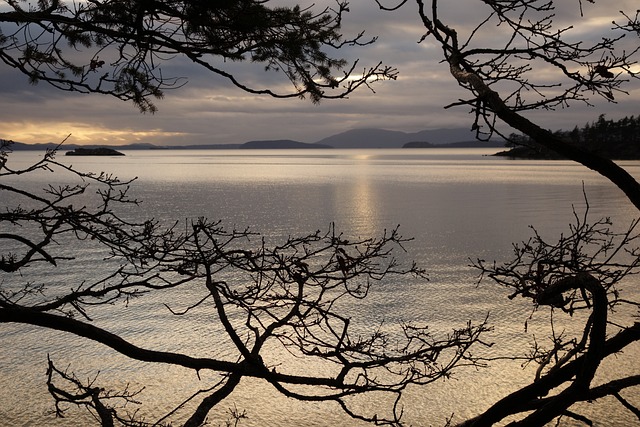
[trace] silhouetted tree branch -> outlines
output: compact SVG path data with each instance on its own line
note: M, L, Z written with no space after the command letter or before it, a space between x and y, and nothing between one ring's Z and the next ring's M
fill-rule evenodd
M475 326L469 323L447 334L433 332L424 325L403 324L394 331L374 326L368 335L352 332L350 316L338 308L343 300L365 299L371 287L392 277L402 280L406 276L424 277L425 272L414 264L404 266L393 256L407 240L395 228L376 238L348 239L334 229L286 239L273 247L258 235L247 230L225 230L220 223L201 218L187 222L184 231L178 232L175 225L164 228L157 221L128 221L117 213L117 207L137 202L127 195L128 184L109 176L80 173L55 161L55 152L48 152L42 161L24 170L12 170L5 144L2 178L41 170L66 172L83 183L47 190L40 197L15 185L2 184L3 193L11 195L15 208L0 213L1 226L9 231L1 234L3 271L15 274L0 287L0 323L21 323L64 332L100 343L133 360L180 366L198 372L207 371L218 372L224 379L211 386L184 425L202 425L210 411L232 392L244 376L265 380L286 396L304 401L334 401L351 417L391 425L397 424L402 413L398 403L406 387L434 382L462 366L475 366L480 362L467 351L487 328L485 321ZM183 309L175 308L176 302L166 302L167 316L204 315L222 329L211 344L228 343L226 357L199 357L136 345L122 336L93 323L92 311L97 307L168 289L196 290L197 300ZM63 403L87 407L103 425L125 424L121 406L108 403L127 401L134 396L125 392L105 392L97 383L83 384L69 370L60 370L50 361L48 383L60 414ZM68 284L62 289L45 281L36 289L18 274L43 261L55 266L75 261L73 256L57 254L71 243L79 252L82 246L103 248L115 271L94 270L90 281ZM354 408L350 397L373 392L390 394L396 403L365 414ZM98 186L94 207L77 199ZM296 363L273 358L273 348L283 349ZM309 367L303 375L294 370L299 363ZM16 228L29 238L17 238ZM320 365L326 367L318 372L312 367Z
M104 0L83 2L39 1L33 4L26 1L6 1L9 10L0 11L0 61L26 75L31 83L46 82L61 90L78 92L107 94L133 102L144 112L157 110L152 98L162 98L165 89L181 87L187 80L180 76L169 77L163 71L163 63L184 58L225 79L246 92L283 98L309 96L314 103L324 98L343 98L356 89L382 79L396 79L396 70L380 63L361 70L356 62L350 65L344 60L330 57L327 51L349 46L359 46L372 43L376 38L366 39L363 32L350 39L343 39L340 29L343 16L348 10L347 2L336 2L336 7L314 12L310 8L271 6L268 1L244 0L230 2L144 0L128 1ZM280 93L267 88L256 88L244 82L223 64L227 62L249 61L263 64L265 71L281 71L294 86L289 93Z
M623 306L636 307L638 303L622 299L616 285L629 275L638 273L640 250L637 246L638 235L636 231L638 221L634 221L626 231L621 233L612 231L609 220L601 220L591 224L587 223L588 208L582 217L576 214L570 235L563 236L555 243L546 242L534 228L534 238L513 247L514 257L512 261L500 265L479 260L473 265L481 271L481 278L486 277L514 292L508 298L524 297L531 300L536 312L547 306L552 309L548 318L550 329L555 331L563 321L559 315L553 315L554 309L570 315L565 321L584 319L584 327L573 336L567 332L559 335L553 334L553 348L546 350L536 345L528 359L538 365L536 377L532 383L498 401L482 414L461 424L465 426L490 426L509 416L533 411L510 425L534 426L543 425L564 414L577 402L591 401L609 395L615 396L621 389L639 386L637 375L612 380L608 385L593 386L592 381L602 360L613 355L640 339L640 323L630 323L628 319L613 321L609 319L608 312L614 313ZM577 315L582 311L590 311L587 317ZM633 404L622 405L633 412ZM614 330L616 335L607 337ZM556 389L562 390L551 394Z
M480 137L486 138L498 131L496 124L498 119L532 138L539 144L600 173L621 189L635 206L640 209L640 184L625 170L612 161L568 143L524 116L527 111L537 109L551 109L568 106L576 102L589 103L589 96L600 96L613 103L618 94L623 95L627 93L623 88L624 84L639 76L633 69L640 46L617 53L616 47L625 39L622 30L630 32L637 30L637 16L624 25L616 24L612 31L594 44L568 41L571 27L557 27L554 22L554 2L545 0L505 1L488 1L482 2L487 11L486 19L479 20L479 24L463 37L447 20L454 21L455 17L440 16L439 1L417 1L420 19L427 31L420 42L433 42L440 46L454 79L472 94L471 98L454 103L447 107L465 105L470 107L476 118L472 126ZM504 37L498 46L488 45L481 39L485 32L503 31ZM555 71L557 79L551 83L537 76ZM386 7L383 2L376 0L382 8L392 10L408 3L404 1L393 7Z
M9 143L0 143L0 189L12 202L0 215L1 271L16 278L0 286L0 322L26 324L62 331L102 344L131 359L217 373L218 379L178 404L179 409L199 398L185 425L201 425L212 409L233 392L244 376L266 381L283 395L303 401L332 401L352 418L382 425L399 425L402 412L401 397L408 386L432 383L463 366L479 366L487 360L470 354L488 324L467 324L447 334L433 333L425 325L405 324L393 331L378 326L357 335L339 302L362 300L379 281L425 275L418 266L400 264L394 256L406 240L394 229L376 238L349 239L332 228L272 244L249 230L227 230L219 223L201 219L165 226L154 220L129 220L115 208L138 204L128 196L129 184L107 174L80 173L56 161L52 150L38 163L20 170L10 168ZM161 97L163 89L181 86L182 80L163 76L160 65L177 54L225 78L244 91L282 97L309 95L313 101L342 96L379 78L395 78L395 70L378 64L353 80L354 67L326 55L323 49L370 43L361 34L345 42L338 31L346 3L315 13L303 8L269 7L267 2L241 2L97 1L66 4L43 0L27 8L24 1L7 1L10 10L1 12L0 60L36 81L45 81L63 90L103 93L136 103L142 111L153 111L152 97ZM617 284L638 270L636 221L623 233L612 232L606 219L588 225L586 212L557 243L549 243L536 232L530 241L514 246L514 260L503 265L475 262L482 275L531 302L533 311L548 316L551 349L536 343L525 359L539 366L530 384L502 398L462 426L492 425L514 416L513 425L539 425L563 416L589 423L572 405L611 395L637 418L638 406L619 393L639 385L635 373L597 386L592 381L602 361L640 340L638 323L615 315L614 309L638 310L639 301L621 296ZM470 106L479 138L493 134L499 119L545 146L600 173L624 191L631 202L640 209L640 187L633 177L617 164L567 142L524 117L529 110L563 107L598 95L612 102L626 93L625 84L638 77L634 69L638 46L620 53L615 48L628 36L638 35L638 14L622 14L627 23L613 23L612 33L593 44L566 41L571 28L554 26L554 1L482 1L488 15L465 36L458 33L451 17L441 17L439 2L416 0L426 33L419 42L433 41L440 46L452 76L471 96L448 106ZM137 345L91 320L96 307L140 297L153 291L197 289L197 298L181 307L168 300L165 307L172 316L205 314L217 326L230 353L223 357L205 357ZM68 369L59 369L50 360L46 381L61 416L65 405L85 406L102 425L146 425L125 407L137 401L138 391L108 391L94 380L82 381ZM21 280L20 274L41 263L55 267L75 259L62 245L101 247L114 269L64 288ZM261 62L268 70L282 70L295 87L287 94L249 87L219 66L217 60ZM35 192L12 183L23 174L54 171L70 173L79 182ZM367 393L386 393L392 403L368 413L352 406L350 398ZM267 351L276 347L304 366L329 365L328 371L299 373ZM496 46L483 46L482 33L492 25L507 36ZM539 81L537 70L557 71L558 82ZM577 331L556 333L561 323L582 325ZM174 410L147 424L169 423ZM580 19L588 5L578 1L575 19ZM396 10L409 2L403 1L381 8ZM335 70L348 67L343 76L334 77Z
M452 72L461 85L471 91L475 97L468 100L463 100L451 105L470 105L476 113L476 125L480 126L482 118L490 118L494 112L490 105L487 110L483 110L487 88L499 86L506 92L500 97L510 110L518 112L542 108L552 108L576 101L588 103L588 94L596 94L613 101L613 93L626 93L623 88L625 74L635 77L632 67L635 63L634 56L639 48L616 55L615 48L624 37L621 33L612 32L593 44L568 41L572 27L558 27L554 22L555 5L553 1L528 0L522 1L490 1L482 2L486 12L486 18L478 20L479 24L462 35L449 22L455 22L455 16L441 14L438 0L427 2L416 0L420 18L427 31L419 42L434 42L441 47L446 61L453 67ZM549 67L558 73L557 82L544 82L537 72ZM489 42L483 38L485 31L499 32L506 37ZM389 6L386 2L376 1L382 9L395 10L405 5L408 1ZM631 21L624 25L617 25L618 29L630 30L634 27ZM487 120L488 130L492 131L493 120Z
M638 78L636 67L640 45L635 41L627 45L628 38L638 36L638 14L620 13L626 22L616 23L595 42L571 41L571 25L556 25L555 2L547 0L502 1L494 0L473 3L480 14L475 27L469 28L461 23L457 29L455 10L444 12L438 0L416 0L419 18L426 31L418 43L431 43L441 48L443 58L456 82L470 94L469 98L456 101L445 108L468 106L475 117L472 126L479 138L487 138L500 131L500 122L520 131L540 145L598 172L622 190L635 207L640 209L640 184L621 166L557 135L525 117L530 110L564 108L576 103L590 104L589 97L597 96L615 104L617 97L628 94L627 85ZM602 396L607 388L600 388L595 394L591 381L602 359L611 354L603 349L620 336L629 337L621 349L637 340L638 324L611 322L606 313L622 304L637 310L638 301L620 299L616 285L623 277L636 272L640 253L636 248L636 222L623 234L611 232L607 219L588 226L586 219L575 216L576 221L569 236L561 237L557 243L547 243L537 232L532 240L514 248L514 261L501 266L491 266L479 260L475 265L483 274L513 291L511 297L520 296L530 299L537 310L543 303L569 314L590 311L580 332L569 340L555 332L554 310L549 313L553 349L546 351L536 346L529 360L540 365L533 383L504 398L479 416L464 423L466 427L492 425L512 415L522 414L512 425L542 425L564 414L586 423L586 418L570 410L574 403L588 400L591 395ZM375 0L383 10L394 11L412 2L405 0L390 2ZM576 2L576 27L588 12L588 3ZM620 380L629 387L636 386L635 375ZM635 414L635 405L620 400L623 406ZM610 329L621 330L617 336L606 338ZM563 390L543 399L557 387ZM618 392L612 387L609 394L614 396Z

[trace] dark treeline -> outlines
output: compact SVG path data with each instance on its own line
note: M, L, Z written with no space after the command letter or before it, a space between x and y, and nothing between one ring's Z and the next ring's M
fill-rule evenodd
M581 129L576 125L572 131L558 130L553 134L566 141L580 146L609 159L640 159L640 116L627 116L618 120L607 120L605 114L601 114L597 120L586 124ZM506 145L511 150L499 154L515 157L560 158L557 154L539 145L529 137L519 134L511 134Z

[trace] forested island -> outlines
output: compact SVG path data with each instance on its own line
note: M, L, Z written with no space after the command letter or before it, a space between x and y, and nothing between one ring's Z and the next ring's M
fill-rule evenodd
M607 120L605 114L601 114L595 122L587 123L580 129L577 125L572 131L557 130L553 134L570 143L607 158L615 160L631 160L640 159L640 115L627 117L617 120ZM562 159L563 157L533 141L530 137L517 134L511 134L506 146L511 148L495 155L517 158L542 159Z
M105 147L87 148L83 148L79 147L71 151L67 151L64 155L73 156L124 156L124 153L118 151L110 148Z

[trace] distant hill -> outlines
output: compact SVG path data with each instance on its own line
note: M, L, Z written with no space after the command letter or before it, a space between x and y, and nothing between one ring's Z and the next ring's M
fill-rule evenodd
M401 147L404 148L437 148L438 146L428 142L424 141L412 141L406 143Z
M239 148L239 144L213 144L199 145L177 146L160 146L148 143L138 143L134 144L131 144L112 146L121 150L155 150L178 149L188 150L191 149L234 149ZM68 151L75 150L79 148L88 148L93 149L105 146L103 145L88 145L68 144L66 143L59 147L57 143L51 143L29 144L17 142L13 142L11 149L15 151L34 150L43 151L49 149L53 149L58 147L60 151Z
M337 148L400 148L403 144L416 139L404 132L379 129L355 129L325 138L316 142L316 144L322 144L331 146Z
M53 142L47 143L29 144L18 142L13 142L10 148L15 151L34 150L44 151L48 149L53 149L57 148L61 151L71 151L79 149L77 148L92 149L97 149L106 146L93 144L91 145L67 144L67 143L61 145ZM118 146L119 149L134 150L146 150L156 148L165 148L146 143L142 144L131 144Z
M426 142L410 142L403 145L403 148L471 148L504 148L504 141L480 141L477 140L473 141L465 141L443 144L433 144Z
M48 149L52 149L57 148L59 144L52 143L48 143L28 144L14 141L10 146L11 150L17 151L30 150L35 150L44 151ZM68 149L70 150L80 147L77 145L70 144L69 146L65 145L65 150Z
M153 145L148 148L152 149L189 150L195 149L202 150L206 150L211 149L215 150L222 149L235 149L239 148L241 144L200 144L198 145L191 145L169 146L157 146ZM130 149L129 146L121 146L118 148L125 149Z
M256 141L250 141L240 145L238 148L243 149L286 149L309 148L334 148L330 146L322 144L315 144L305 143L297 141L291 140L260 140Z
M409 135L413 135L412 141L427 141L437 145L446 145L454 143L467 142L476 142L476 131L466 127L462 128L444 128L425 130L415 133Z
M447 144L473 144L464 146L483 146L475 140L475 133L465 128L439 129L426 130L413 133L369 128L371 129L357 129L344 132L322 139L314 143L307 143L291 140L263 140L249 141L243 144L214 144L179 146L162 146L146 143L111 146L120 150L134 150L165 149L181 150L198 149L235 149L239 148L248 149L271 149L322 148L400 148L410 143L414 146L441 146L445 144L451 147L457 146ZM27 144L16 142L12 146L13 150L44 150L58 147L57 143ZM74 150L80 147L91 148L96 148L100 145L65 144L60 149L61 151ZM500 142L497 146L502 147L504 143Z
M475 132L465 128L439 129L428 130L412 133L369 128L370 129L357 129L348 131L319 140L316 144L324 144L332 146L336 148L400 148L409 143L426 143L437 145L461 142L475 140Z

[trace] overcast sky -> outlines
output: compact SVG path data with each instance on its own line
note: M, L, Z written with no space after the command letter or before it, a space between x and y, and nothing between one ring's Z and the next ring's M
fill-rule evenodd
M283 100L243 93L223 79L178 59L167 65L165 73L188 77L188 84L180 89L167 91L165 98L157 102L159 111L153 115L139 113L135 106L104 95L81 95L57 91L42 83L36 86L28 85L27 78L0 62L0 137L30 143L60 141L71 133L70 143L116 145L128 143L145 142L163 145L238 143L259 139L293 139L305 142L315 142L330 135L352 129L373 127L410 132L443 127L471 127L472 118L464 107L444 110L444 106L468 95L451 78L437 47L428 41L417 44L423 32L413 1L399 12L380 12L373 0L352 0L343 27L348 36L364 29L368 35L380 37L375 45L341 52L349 60L359 59L362 66L373 65L379 61L397 67L400 73L397 81L379 83L374 86L376 94L364 88L346 100L327 100L318 105L297 98ZM609 1L583 2L585 17L579 20L579 0L564 0L558 4L557 21L573 22L575 27L570 36L574 39L587 42L610 34L612 20L622 21L617 10L635 11L638 0L617 0L612 8ZM544 127L569 129L595 119L603 112L612 119L639 114L640 81L628 86L629 96L619 96L617 105L593 98L593 106L575 105L568 109L527 115ZM449 0L440 17L463 34L485 15L486 7L481 1ZM260 64L233 65L233 70L254 86L279 88L278 76L263 72ZM328 3L323 0L314 2L319 5Z

